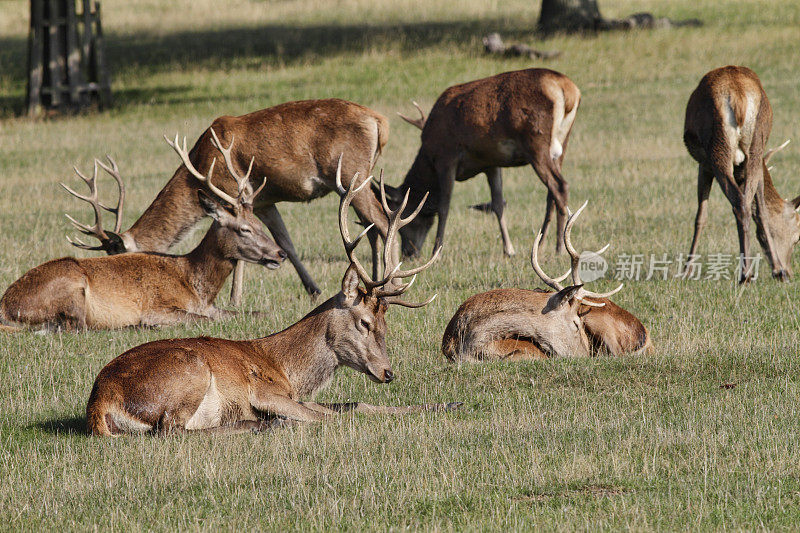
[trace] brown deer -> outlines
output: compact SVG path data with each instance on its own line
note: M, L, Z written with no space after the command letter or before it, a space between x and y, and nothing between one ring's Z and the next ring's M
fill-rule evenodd
M774 187L767 164L772 154L786 145L769 151L765 149L772 125L772 108L757 75L747 67L727 66L710 71L704 76L688 101L685 121L684 142L691 156L698 162L697 209L694 234L686 266L687 272L694 268L693 262L699 237L706 224L709 192L715 177L731 205L736 219L740 250L740 282L752 280L753 268L749 254L749 229L751 215L755 221L758 239L765 252L775 278L785 281L791 277L791 254L800 237L800 215L795 211L800 205L800 195L792 200L784 200Z
M501 74L448 88L437 100L427 118L415 102L421 118L416 119L400 116L422 130L420 149L402 184L397 189L389 188L390 200L395 206L405 191L411 190L412 202L429 192L429 197L419 217L401 232L403 255L417 256L436 215L439 220L434 248L442 245L454 182L466 180L480 173L487 175L491 196L491 209L498 219L505 255L514 255L515 251L508 233L504 210L501 168L531 165L548 190L545 215L541 230L545 236L554 208L557 213L558 236L563 234L568 198L568 186L560 172L570 133L580 102L581 94L577 86L563 74L547 69L525 69ZM557 253L563 252L563 244L557 239Z
M339 225L344 247L350 264L344 275L340 292L283 331L255 340L234 341L207 337L163 340L140 345L115 358L97 376L87 406L88 431L97 435L115 435L131 432L157 431L162 432L196 430L235 432L266 429L283 420L309 422L323 420L345 410L369 413L403 413L451 408L457 404L422 405L403 407L387 407L362 404L322 404L300 400L314 394L329 383L337 367L346 366L363 373L376 383L389 383L395 378L386 351L386 311L391 304L420 308L434 299L418 304L404 302L399 297L414 283L389 283L413 276L426 269L437 259L439 250L424 265L404 271L392 262L390 248L398 229L409 223L418 211L403 219L401 210L387 211L389 224L384 251L385 276L378 281L370 277L355 255L355 249L369 228L352 240L349 233L347 215L350 203L371 180L366 178L356 189L357 177L353 177L347 190L340 189ZM341 187L340 170L337 174L337 185Z
M214 220L204 239L194 250L182 257L151 253L138 253L79 259L67 257L47 262L29 271L10 286L0 300L0 322L8 326L43 327L49 329L100 329L169 324L226 317L233 313L215 307L214 300L237 261L255 262L276 269L287 255L266 234L253 214L253 202L261 188L254 192L249 183L249 175L233 174L239 184L237 197L230 196L211 183L214 162L205 177L189 164L189 172L205 187L195 193L204 212ZM106 234L102 226L102 208L116 214L115 228L119 228L124 198L124 186L117 164L109 157L110 166L96 160L93 177L87 178L75 169L89 187L89 195L82 195L61 184L72 194L89 203L94 211L95 221L92 227L70 219L83 233L104 239ZM110 208L99 203L97 185L98 167L102 168L117 181L120 196L116 208ZM167 142L187 161L185 140L182 149L176 140ZM74 243L80 247L88 247L79 240Z
M361 105L338 99L289 102L237 117L225 116L217 118L199 138L185 160L148 208L128 230L118 235L110 233L99 247L110 254L141 251L166 252L189 232L205 214L195 192L197 185L187 167L187 160L203 172L208 172L216 149L212 142L211 130L216 131L224 143L230 146L237 140L230 157L228 172L218 168L212 179L231 194L237 184L229 177L231 172L242 172L254 160L253 175L268 176L267 184L254 206L254 212L268 227L278 245L285 251L309 294L316 297L321 291L302 263L276 206L279 201L308 202L335 190L335 174L339 155L344 154L345 176L351 176L358 172L365 176L370 172L388 139L388 121L384 116ZM381 236L385 237L388 224L375 195L365 189L351 202L362 222L373 224ZM373 230L367 236L373 250L373 275L377 277L377 233ZM241 292L241 269L236 269L232 299L235 304Z
M544 273L538 262L538 250L542 235L540 230L534 243L531 258L533 269L542 280L558 292L512 288L492 290L472 296L461 305L447 326L442 341L442 353L451 361L519 360L588 356L593 352L605 351L613 354L638 353L651 347L648 331L637 318L607 299L621 289L622 285L607 293L599 294L585 290L579 274L580 256L570 241L572 226L586 205L585 203L578 211L570 216L566 224L564 238L567 251L571 259L571 269L559 278L551 278ZM565 287L560 283L572 274L572 285ZM595 253L602 254L607 246Z

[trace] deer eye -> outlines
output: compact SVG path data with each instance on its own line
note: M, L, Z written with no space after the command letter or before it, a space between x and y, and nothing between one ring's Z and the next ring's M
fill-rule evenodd
M369 320L365 319L361 319L360 321L360 325L364 330L369 331L370 331L371 327L371 323Z
M251 234L252 232L252 230L250 226L241 226L240 229L240 233L247 234Z

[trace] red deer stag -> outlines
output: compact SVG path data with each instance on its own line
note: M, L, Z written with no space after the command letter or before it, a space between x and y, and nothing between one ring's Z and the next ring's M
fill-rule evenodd
M442 342L442 352L451 361L519 360L589 356L591 346L596 351L604 350L612 354L638 353L650 347L650 339L647 330L637 318L607 299L621 289L622 285L607 293L599 294L585 290L579 274L580 255L571 243L571 227L586 205L586 202L576 213L571 215L566 223L564 238L567 251L571 259L571 269L559 278L551 278L544 273L538 262L538 250L542 235L540 231L533 245L531 263L538 276L557 292L519 289L497 289L472 296L461 305L447 326ZM563 288L561 282L571 274L573 284ZM595 253L602 254L608 246Z
M292 421L321 421L344 410L371 413L401 413L451 408L458 404L421 405L404 407L388 407L363 404L325 404L303 401L329 383L337 367L346 366L363 373L376 383L389 383L395 378L386 351L386 311L391 304L419 307L430 303L410 304L399 299L412 283L390 283L413 276L429 267L438 257L438 249L426 264L403 272L391 260L390 247L398 229L409 223L415 214L402 219L402 210L388 212L389 225L384 252L385 277L377 281L370 277L354 254L356 247L369 228L354 239L350 238L347 215L350 203L371 180L365 179L357 189L355 176L346 191L342 189L339 211L340 232L350 264L344 275L340 292L283 331L255 340L234 341L207 337L163 340L138 346L112 360L96 378L87 406L88 431L97 435L115 435L132 432L201 430L223 432L236 432L266 429L285 419Z
M548 69L528 69L506 73L448 88L436 101L427 120L419 107L420 119L399 116L422 130L420 149L401 186L389 189L390 199L396 206L404 191L411 190L412 201L416 201L428 192L430 196L419 217L401 232L403 255L416 256L421 249L434 219L438 214L438 226L434 248L442 245L454 182L466 180L480 173L487 175L491 196L491 208L498 220L505 254L514 255L515 251L509 236L504 212L505 202L503 198L501 168L531 165L548 190L545 215L541 230L545 235L554 209L557 213L558 236L563 234L568 198L568 186L561 173L563 158L581 98L579 88L563 74ZM558 237L556 249L560 254L564 248Z
M800 237L800 215L795 211L800 205L800 196L792 200L784 200L774 187L767 165L772 154L786 145L769 151L765 149L772 125L772 109L758 77L751 69L738 66L727 66L710 71L704 76L688 101L685 121L684 142L691 156L698 162L697 209L694 234L686 267L688 273L692 268L699 237L706 224L709 192L715 177L731 205L736 219L740 250L740 282L750 281L754 273L749 254L749 230L751 215L755 221L758 239L765 252L775 278L786 281L791 277L791 254Z
M142 325L147 326L226 317L233 313L214 307L214 300L237 261L249 261L276 269L287 255L266 234L253 214L253 202L261 189L253 192L247 176L234 175L239 185L237 197L232 197L211 183L214 162L205 177L189 164L189 172L204 188L196 192L199 205L214 221L201 243L184 257L150 253L138 253L79 259L67 257L50 261L29 271L9 287L0 301L0 322L8 326L28 326L52 329L103 329ZM93 227L69 219L84 233L104 239L101 208L115 213L117 230L120 223L124 198L124 186L116 163L109 157L110 167L95 159L94 174L90 179L75 171L89 185L90 195L81 195L64 186L72 194L89 203L94 210L95 220ZM116 179L120 195L116 209L100 205L96 183L99 166ZM187 159L185 141L182 149L176 136L175 142L168 142L182 158ZM75 245L87 247L78 240Z
M218 168L213 178L227 193L233 191L237 183L229 177L230 172L243 172L252 160L254 175L268 177L267 184L254 206L254 212L268 227L278 245L285 251L309 294L316 297L321 291L303 265L275 204L282 201L307 202L323 196L335 189L335 174L339 155L344 154L346 176L369 174L388 139L388 121L384 116L361 105L338 99L290 102L237 117L227 116L218 117L196 142L188 157L146 210L130 229L118 235L110 235L101 241L100 248L110 254L141 251L166 252L189 232L205 214L195 195L196 184L186 166L187 160L203 172L208 172L216 148L211 135L212 128L227 145L233 146L227 173ZM386 236L387 222L376 197L367 189L353 199L353 206L363 223L373 223L382 237ZM373 251L373 275L377 277L377 234L373 230L367 236ZM236 304L241 288L241 271L237 268L232 299Z

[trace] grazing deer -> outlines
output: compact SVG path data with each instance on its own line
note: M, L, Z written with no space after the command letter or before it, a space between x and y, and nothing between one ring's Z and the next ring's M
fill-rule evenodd
M397 189L389 188L390 201L396 206L405 191L411 190L412 200L417 201L425 194L430 194L420 216L401 232L403 255L417 256L436 215L439 220L434 248L442 245L454 182L466 180L480 173L487 175L491 196L491 209L498 219L505 255L514 255L515 251L508 233L504 210L501 168L531 165L548 190L545 215L541 230L545 235L555 207L557 214L558 236L563 234L568 198L568 186L561 173L562 164L570 133L579 106L581 95L577 86L563 74L547 69L528 69L506 73L448 88L437 100L427 118L415 102L421 118L400 117L422 130L420 149L402 184ZM563 252L562 242L557 238L557 253Z
M603 350L615 355L632 352L641 352L650 346L649 333L637 318L607 299L621 289L622 285L607 293L599 294L585 290L579 274L580 256L570 241L572 226L586 205L586 202L576 213L571 215L566 223L564 238L566 249L571 259L571 269L559 278L551 278L544 273L538 262L538 250L542 235L540 231L533 245L531 263L537 275L557 292L511 288L492 290L472 296L461 305L447 326L442 342L442 352L451 361L518 360L589 356L593 347L595 351ZM572 273L572 285L565 287L560 283ZM607 247L595 253L602 254Z
M323 404L301 401L327 385L338 367L346 366L363 373L376 383L389 383L395 378L386 351L386 311L391 303L418 308L434 300L412 305L399 299L412 283L390 283L417 274L430 266L438 256L438 249L426 264L403 272L392 262L390 248L398 229L409 223L419 210L402 219L402 209L387 211L389 224L384 250L385 277L373 280L355 256L355 248L369 229L350 239L347 216L350 203L371 180L366 178L356 189L356 176L345 191L342 187L339 167L336 180L340 190L339 225L345 250L350 263L344 275L340 292L283 331L255 340L234 341L207 337L163 340L138 346L113 359L96 378L87 406L88 431L97 435L116 435L129 432L198 430L232 432L267 429L284 419L307 422L323 420L344 410L371 413L402 413L450 408L457 404L422 405L403 407L387 407L362 404Z
M697 209L694 234L686 267L689 272L693 267L692 260L695 254L699 237L706 224L709 192L715 177L731 205L736 219L740 250L740 282L749 281L753 275L749 250L749 229L751 215L756 222L758 240L765 252L775 278L785 281L791 277L791 253L800 238L800 215L795 211L800 205L800 195L792 200L784 200L774 187L767 165L772 154L786 145L765 152L765 147L772 128L772 109L758 77L751 69L738 66L727 66L710 71L704 76L688 101L685 121L684 142L691 156L698 162Z
M219 172L211 177L224 190L231 193L237 184L228 176L235 171L241 172L254 160L253 175L268 176L267 184L254 206L254 212L268 227L278 245L283 249L294 266L307 292L313 296L320 294L320 289L302 263L276 206L279 201L307 202L323 196L334 190L338 157L344 153L346 177L359 172L365 176L371 171L388 138L388 121L384 116L361 105L338 99L290 102L237 117L227 116L218 117L196 142L188 157L138 220L126 231L101 241L101 248L110 254L141 251L166 252L183 238L206 215L195 194L197 186L187 166L187 161L206 173L214 157L211 130L215 130L226 144L231 145L237 140L230 157L228 172ZM384 239L388 224L375 195L367 189L353 199L353 206L362 222L373 224ZM374 230L367 235L373 254L373 275L377 277L377 234ZM241 269L236 269L232 302L238 300L241 289Z
M204 239L194 250L182 257L151 253L136 253L80 259L69 257L49 261L29 271L9 287L0 301L0 320L4 325L43 327L50 329L102 329L141 325L149 326L225 317L233 313L214 307L214 300L237 261L255 262L276 269L287 255L266 234L253 214L253 202L261 188L254 192L249 183L249 175L233 174L239 184L237 197L230 196L211 183L214 162L205 177L189 163L188 170L204 187L195 194L205 213L215 219ZM107 232L103 230L101 209L116 214L115 229L119 228L124 198L124 186L117 164L109 157L109 166L95 159L94 175L89 179L74 169L87 184L91 193L84 196L63 185L71 194L91 204L96 219L92 227L70 218L71 222L83 233L105 240ZM99 203L97 185L98 167L102 168L116 180L119 188L119 201L114 209ZM176 141L167 141L184 160L188 161L185 141L182 149ZM78 239L74 244L82 248L91 248ZM216 144L227 158L215 137Z

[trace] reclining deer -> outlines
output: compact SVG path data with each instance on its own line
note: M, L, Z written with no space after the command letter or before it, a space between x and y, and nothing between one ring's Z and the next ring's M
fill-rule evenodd
M548 69L528 69L500 74L449 88L437 99L427 119L417 105L421 118L413 119L400 115L403 119L422 130L420 149L402 184L396 188L388 188L391 205L397 205L405 191L411 190L412 200L419 201L423 194L430 194L419 218L401 232L403 255L414 257L418 254L433 223L434 217L438 215L438 224L434 248L442 245L454 181L464 181L483 172L487 177L491 194L491 209L498 219L505 255L514 255L515 251L508 232L504 211L501 168L531 165L547 189L546 211L541 231L545 236L555 208L557 221L557 236L563 235L568 199L568 186L561 173L564 156L581 97L578 87L564 75ZM561 240L557 237L556 252L563 252Z
M413 276L429 267L438 257L438 249L426 264L404 271L392 262L390 248L398 229L409 223L418 211L402 219L402 210L388 211L389 226L384 251L385 277L373 280L355 256L355 249L369 228L351 240L346 216L350 203L371 180L365 180L356 188L357 177L352 179L347 190L341 188L340 169L336 178L340 189L339 227L350 264L344 275L340 292L283 331L255 340L236 341L207 337L155 341L135 347L111 361L97 376L87 406L88 432L97 435L118 435L124 433L156 431L163 432L198 430L229 433L264 430L287 421L318 422L344 411L399 414L452 408L458 404L421 405L402 407L375 406L361 403L341 404L323 404L301 400L312 396L329 383L338 367L347 366L366 375L375 383L389 383L395 378L386 351L386 311L391 304L420 307L434 299L414 305L399 299L412 283L391 283Z
M233 197L216 187L211 180L214 162L205 177L189 164L188 170L204 188L196 192L198 203L214 221L201 243L191 252L182 256L145 253L138 253L79 259L67 257L47 262L29 271L9 287L0 301L0 321L7 326L55 329L100 329L171 324L226 317L234 313L216 308L214 301L222 286L233 270L235 261L248 261L276 269L287 255L266 234L253 214L253 202L263 186L254 192L249 183L249 175L233 174L239 184L237 197ZM81 195L64 186L70 193L91 204L96 219L93 226L84 225L70 218L75 226L84 233L106 239L107 232L102 227L102 209L109 211L116 215L115 230L119 230L124 199L124 186L116 163L109 157L110 166L95 160L94 174L90 179L75 171L89 185L90 195ZM99 203L97 185L98 167L102 168L116 180L119 188L119 201L114 209ZM184 160L188 161L185 140L182 149L176 137L174 142L167 141ZM215 138L215 143L227 160L228 155ZM80 247L89 247L79 240L74 243Z
M101 248L110 254L141 251L166 252L180 241L206 215L195 194L196 186L187 165L192 164L202 172L208 172L214 154L211 131L216 131L225 144L233 146L227 173L220 168L211 176L222 190L232 194L236 183L228 176L233 172L242 172L254 160L254 176L267 176L267 185L253 206L254 213L268 228L295 268L307 292L313 296L320 294L320 289L302 263L276 206L277 202L308 202L335 190L335 174L338 156L344 151L346 177L358 172L365 176L371 171L388 138L388 121L384 116L361 105L337 99L290 102L237 117L225 116L217 118L199 138L180 167L137 221L122 234L110 234L101 241ZM385 239L388 224L375 195L366 189L353 199L353 206L362 222L376 226L367 236L372 248L373 275L377 276L378 233ZM241 296L242 271L239 265L234 275L232 302L236 306Z
M754 266L749 255L749 230L751 215L756 223L758 240L765 252L775 278L785 281L792 276L791 257L794 247L800 239L800 216L796 211L800 206L800 196L790 200L783 199L774 187L767 164L774 153L784 147L786 143L773 150L765 151L772 125L772 108L757 75L747 67L727 66L710 71L704 76L690 98L686 110L684 142L691 156L698 162L697 209L694 234L686 267L688 273L692 270L699 237L706 224L709 193L715 177L731 205L736 219L740 250L740 282L745 283L753 278Z
M557 293L513 288L492 290L472 296L461 305L447 326L442 342L442 353L452 361L521 360L586 356L603 351L616 355L642 352L650 347L650 338L647 330L637 318L607 298L622 289L622 285L609 292L600 294L586 290L579 274L580 255L571 243L571 229L585 207L586 202L578 211L570 215L566 223L564 237L566 249L571 259L571 269L559 278L551 278L545 274L538 262L538 250L542 235L540 230L533 245L531 263L536 274ZM565 287L560 283L571 274L572 285ZM607 246L595 253L602 254Z

